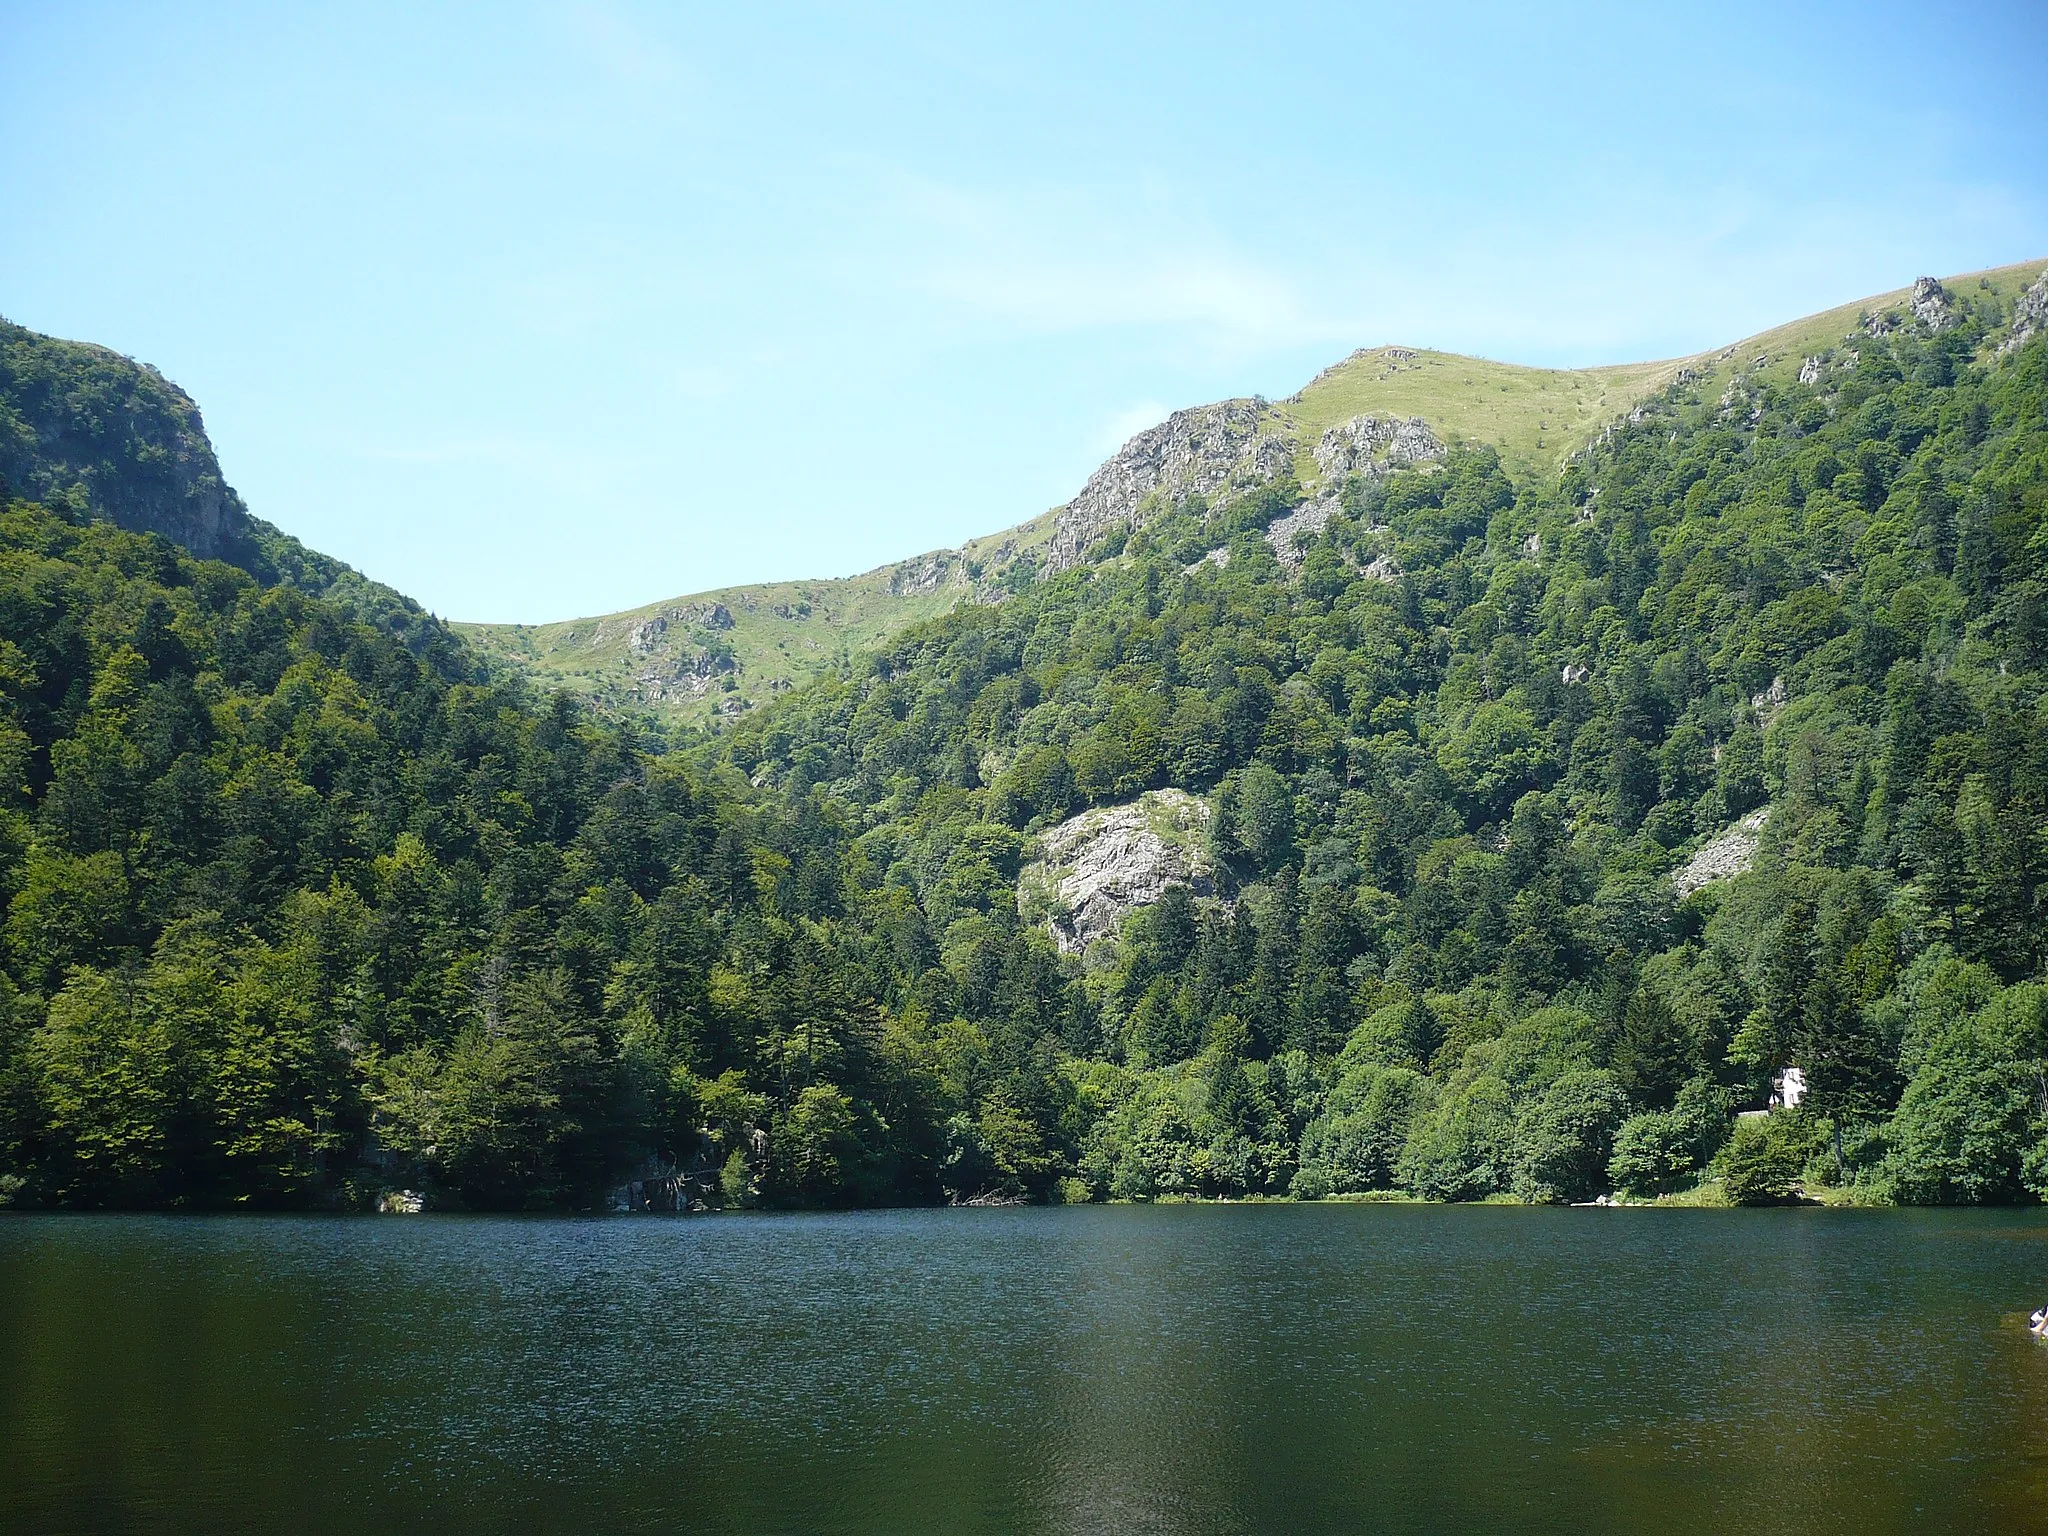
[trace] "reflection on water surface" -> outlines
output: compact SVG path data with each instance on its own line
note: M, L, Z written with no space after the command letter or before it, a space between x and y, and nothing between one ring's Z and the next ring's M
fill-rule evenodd
M2025 1334L2021 1314L2048 1295L2048 1217L2041 1213L1584 1211L1364 1206L959 1211L624 1220L19 1217L0 1220L0 1527L10 1530L1160 1531L1549 1530L2048 1530L2048 1352Z

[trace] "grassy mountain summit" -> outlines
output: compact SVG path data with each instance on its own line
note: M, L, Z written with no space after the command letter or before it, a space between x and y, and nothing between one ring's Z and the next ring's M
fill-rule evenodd
M992 601L1051 567L1086 558L1115 527L1141 521L1178 490L1169 464L1140 469L1144 487L1110 500L1105 513L1070 529L1071 513L1089 494L1004 532L850 577L742 586L686 595L620 613L539 625L459 623L453 627L476 646L550 686L566 686L618 709L645 709L675 722L726 722L844 661L851 654L967 601ZM1783 382L1796 378L1809 359L1832 353L1866 321L1910 313L1915 291L1910 286L1828 310L1689 358L1576 369L1543 369L1393 344L1358 350L1281 402L1245 400L1192 409L1133 439L1090 480L1091 490L1149 437L1185 422L1197 438L1213 433L1211 491L1246 477L1239 449L1257 457L1255 479L1292 478L1311 493L1332 479L1316 453L1326 436L1362 418L1422 422L1439 439L1488 444L1518 483L1556 474L1616 420L1679 381L1710 391L1741 376ZM2027 263L1943 280L1958 305L2008 306L2038 272ZM1205 445L1167 442L1162 453L1203 453Z

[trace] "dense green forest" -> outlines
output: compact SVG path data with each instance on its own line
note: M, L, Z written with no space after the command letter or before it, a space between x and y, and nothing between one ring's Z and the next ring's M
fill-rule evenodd
M1710 1189L1740 1201L1835 1188L1872 1201L2012 1201L2048 1194L2048 712L2048 336L1995 355L1996 306L1963 300L1955 325L1860 334L1792 385L1746 373L1715 399L1682 381L1544 482L1515 484L1490 448L1458 443L1442 468L1350 481L1339 514L1283 564L1264 530L1302 498L1292 482L1159 508L1077 567L937 620L689 748L469 668L446 633L399 635L373 611L109 525L79 506L10 501L0 519L0 894L7 899L0 1006L0 1192L18 1204L360 1205L403 1185L449 1207L587 1206L635 1171L684 1169L710 1204L1366 1194L1555 1200ZM1019 915L1016 881L1036 835L1078 811L1172 786L1209 798L1216 895L1176 887L1080 956ZM1707 837L1767 810L1752 868L1679 897L1670 877ZM1800 1109L1752 1117L1788 1065L1809 1085Z

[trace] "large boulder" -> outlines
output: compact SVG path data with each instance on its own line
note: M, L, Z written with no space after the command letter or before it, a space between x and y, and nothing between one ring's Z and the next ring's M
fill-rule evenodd
M1146 792L1134 803L1088 810L1044 832L1038 840L1037 857L1019 875L1019 909L1025 920L1046 922L1061 950L1080 953L1099 940L1113 935L1129 912L1157 901L1174 885L1186 886L1197 896L1214 894L1213 868L1208 851L1209 806L1199 798L1177 788Z
M1959 318L1952 296L1937 279L1922 276L1915 281L1910 302L1910 308L1916 320L1930 332L1940 332L1953 326Z

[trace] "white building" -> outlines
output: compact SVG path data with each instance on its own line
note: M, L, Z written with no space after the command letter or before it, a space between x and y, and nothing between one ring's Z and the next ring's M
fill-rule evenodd
M1781 1108L1796 1109L1808 1090L1803 1070L1794 1064L1774 1075L1769 1105L1772 1109Z

